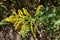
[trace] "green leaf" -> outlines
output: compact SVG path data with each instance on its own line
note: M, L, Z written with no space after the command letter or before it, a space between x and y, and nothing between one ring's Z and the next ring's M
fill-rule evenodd
M5 25L7 25L11 23L6 23L0 22L0 26Z

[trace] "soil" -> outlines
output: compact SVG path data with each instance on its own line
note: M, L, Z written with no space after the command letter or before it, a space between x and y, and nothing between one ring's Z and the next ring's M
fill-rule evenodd
M15 31L13 26L11 25L8 26L4 27L0 27L0 40L46 40L50 40L54 39L55 36L59 36L60 34L60 33L58 33L51 35L53 34L49 34L43 29L45 28L37 28L37 38L35 39L34 38L30 32L29 36L27 36L22 39L21 38L17 31ZM60 29L59 30L60 32Z
M1 27L0 30L0 40L20 40L20 37L16 31L14 31L14 29L11 25L9 26L4 27L6 28Z

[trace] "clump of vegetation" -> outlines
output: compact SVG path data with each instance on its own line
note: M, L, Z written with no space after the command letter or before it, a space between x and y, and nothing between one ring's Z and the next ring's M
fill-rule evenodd
M5 25L9 25L11 22L15 28L15 30L20 31L18 32L20 34L21 37L25 37L28 36L29 33L31 33L34 36L35 39L37 35L36 33L38 32L36 30L38 29L38 27L41 27L42 28L41 26L43 26L44 27L44 29L48 34L51 34L51 35L57 32L57 31L60 28L60 6L59 5L60 5L60 0L49 0L47 1L47 0L6 0L4 1L4 0L2 0L3 2L0 3L0 20L1 22L0 22L0 26L3 26L3 25L5 26ZM60 36L55 37L55 40L59 40ZM11 14L11 12L13 13ZM17 4L18 4L18 5ZM40 5L40 6L39 6ZM43 6L42 6L43 5ZM37 7L38 6L38 7ZM37 8L36 7L37 7ZM15 10L14 10L15 9ZM14 11L13 10L14 10ZM13 12L12 12L13 11ZM2 20L2 21L1 20ZM40 31L40 30L39 30ZM60 33L60 32L59 32Z
M53 7L53 9L49 12L49 8L48 7L44 8L44 7L41 9L41 6L38 6L37 10L36 11L35 15L31 16L26 9L23 8L23 12L21 10L18 10L18 14L14 10L13 15L10 16L11 16L5 19L3 19L4 22L8 21L7 22L10 22L13 23L14 26L15 28L15 30L18 30L20 28L20 32L19 33L23 37L26 36L29 33L29 31L31 31L31 33L33 34L34 37L36 37L36 29L39 22L40 25L43 25L45 27L45 29L48 33L55 33L57 29L58 30L59 29L59 25L60 25L60 15L58 15L59 13L57 13L58 11L57 11L58 10L57 7ZM21 26L21 25L23 25ZM41 10L40 9L41 9ZM40 11L39 10L40 10Z

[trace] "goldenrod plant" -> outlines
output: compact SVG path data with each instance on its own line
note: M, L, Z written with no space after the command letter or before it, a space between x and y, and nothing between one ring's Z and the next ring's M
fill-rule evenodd
M18 13L17 14L15 10L14 10L11 16L8 17L2 20L2 22L8 22L12 23L15 28L15 30L19 30L19 29L21 30L17 33L21 34L19 35L23 37L26 36L31 30L31 32L36 39L36 30L38 23L36 21L35 16L39 14L39 12L43 6L41 5L37 7L35 15L32 16L34 17L31 16L25 8L21 8L23 9L23 13L20 9L18 9Z
M7 18L2 20L2 22L9 22L12 23L15 28L15 30L19 30L19 32L18 32L20 34L20 36L25 37L30 31L36 39L36 30L39 23L40 25L43 25L45 29L46 32L48 32L48 33L55 33L59 29L59 26L60 26L60 9L57 8L57 7L54 7L52 9L49 9L49 7L44 8L42 5L39 6L36 8L36 11L35 14L32 17L29 13L25 8L22 8L23 9L23 13L22 10L18 9L18 13L16 13L16 11L13 11L12 15ZM41 8L43 8L41 9ZM50 10L50 11L49 11ZM19 29L20 29L20 30Z

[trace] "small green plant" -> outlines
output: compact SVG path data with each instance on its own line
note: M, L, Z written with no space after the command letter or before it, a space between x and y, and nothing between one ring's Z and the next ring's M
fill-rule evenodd
M57 32L55 31L59 29L60 21L60 14L59 16L60 12L58 8L57 10L58 7L54 7L51 9L48 8L50 7L46 7L45 9L44 7L36 17L36 19L40 24L41 22L41 26L42 24L45 28L45 29L48 33L52 33ZM49 12L49 10L50 10L50 11Z

